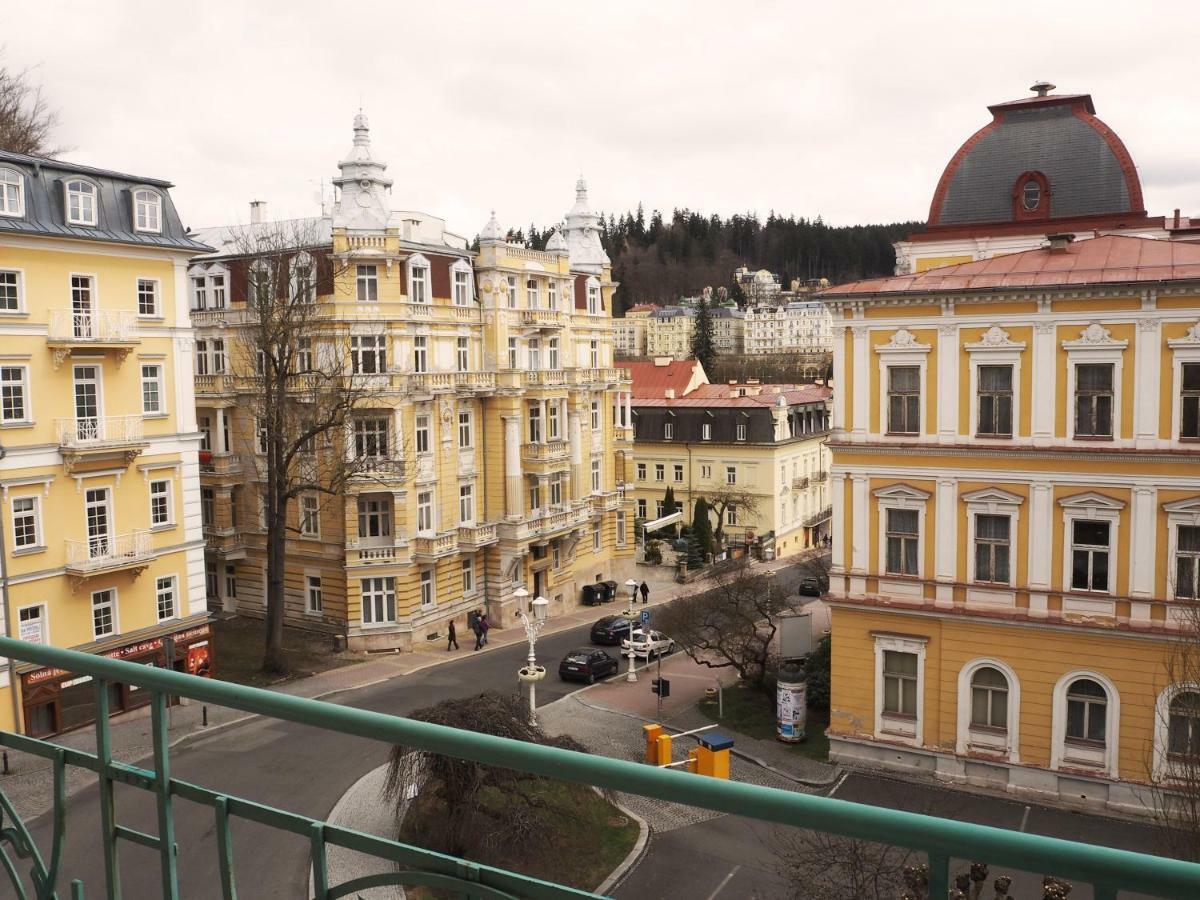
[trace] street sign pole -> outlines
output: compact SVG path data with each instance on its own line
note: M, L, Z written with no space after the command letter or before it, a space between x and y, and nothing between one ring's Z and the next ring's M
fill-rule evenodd
M657 653L657 668L658 682L660 686L657 698L657 721L662 722L662 704L663 700L661 687L662 683L662 674L661 670L662 662L662 652ZM648 611L644 611L642 615L648 617Z

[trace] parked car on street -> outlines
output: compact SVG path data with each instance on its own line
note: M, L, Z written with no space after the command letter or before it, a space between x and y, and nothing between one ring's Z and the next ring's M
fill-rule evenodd
M824 576L809 576L801 579L799 583L799 592L799 596L818 597L827 592L828 588L828 579Z
M590 634L590 639L594 644L619 645L623 639L628 637L630 626L629 620L621 616L612 615L601 618L593 625Z
M645 631L639 628L632 633L632 642L633 652L636 657L644 657L648 659L673 652L675 648L674 641L661 633L653 630ZM623 653L628 653L631 641L625 638L622 642Z
M581 680L590 684L601 678L616 674L619 668L619 661L605 651L589 647L585 647L569 651L559 664L559 677L564 680Z

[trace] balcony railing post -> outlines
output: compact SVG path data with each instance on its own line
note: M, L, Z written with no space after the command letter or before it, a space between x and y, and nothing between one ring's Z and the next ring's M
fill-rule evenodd
M155 773L154 787L156 798L162 889L164 898L175 900L179 897L170 772L168 723L167 712L168 697L159 690L152 693L152 724ZM167 660L168 667L172 661Z
M112 764L107 681L101 677L94 677L96 717L95 722L99 788L102 851L105 865L106 897L110 900L120 900L121 895L116 828L114 783L110 773Z

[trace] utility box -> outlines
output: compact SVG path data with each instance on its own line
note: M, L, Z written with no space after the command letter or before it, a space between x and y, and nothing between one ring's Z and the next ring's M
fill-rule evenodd
M780 658L784 660L800 659L806 657L812 652L814 644L812 615L808 611L780 616Z

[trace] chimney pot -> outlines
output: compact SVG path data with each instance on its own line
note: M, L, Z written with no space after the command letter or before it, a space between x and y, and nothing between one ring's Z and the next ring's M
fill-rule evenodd
M1049 249L1053 252L1065 252L1068 246L1074 239L1074 235L1069 233L1061 233L1047 235L1047 239L1049 243Z
M1174 211L1173 220L1173 227L1178 228L1180 227L1181 213L1180 209L1176 208Z
M264 220L267 205L265 201L255 200L250 202L250 218L251 224L261 224Z

